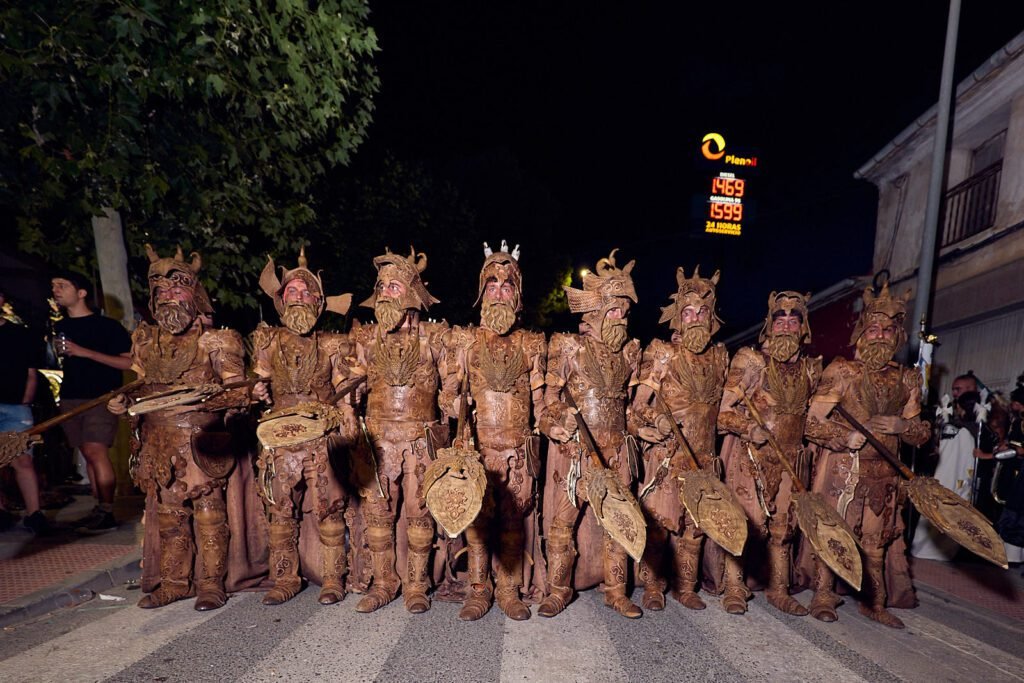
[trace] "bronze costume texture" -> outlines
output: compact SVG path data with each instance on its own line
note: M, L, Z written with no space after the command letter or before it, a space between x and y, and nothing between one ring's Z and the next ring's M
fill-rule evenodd
M892 357L904 342L905 299L891 296L886 285L876 297L869 289L864 296L864 307L850 341L856 348L854 361L839 357L830 363L811 401L806 433L809 440L823 447L815 460L813 488L835 506L859 538L863 550L866 574L859 609L865 615L890 627L903 628L902 622L884 608L888 607L913 607L916 603L910 579L903 536L902 508L906 498L898 471L840 417L831 413L838 403L874 432L890 450L896 452L901 441L917 447L930 437L930 425L920 419L920 378L915 371L892 362ZM834 577L806 546L801 553L800 571L804 582L816 589L810 608L814 616L825 621L835 621L838 598L834 591Z
M662 322L668 322L673 332L670 342L653 340L644 353L630 423L631 430L651 445L646 450L646 471L649 478L653 477L653 489L640 501L648 521L648 545L637 578L644 585L643 608L654 610L665 609L664 593L671 580L672 596L689 609L704 609L705 605L696 592L704 535L681 503L679 475L689 467L688 457L677 442L667 417L656 403L654 392L658 392L667 405L701 467L720 474L721 468L715 449L716 426L728 365L728 355L723 344L710 342L720 325L715 312L715 289L719 276L717 272L710 278L700 278L698 267L689 279L681 267L677 272L677 290L670 305L663 308ZM667 469L659 465L667 459L670 463Z
M446 349L441 402L445 413L456 414L461 380L468 371L469 394L474 409L477 443L489 483L481 512L465 533L468 549L468 589L460 618L471 621L486 615L493 597L504 614L515 620L527 620L531 614L523 600L524 592L530 592L530 570L524 562L524 553L535 554L537 493L536 480L539 467L539 438L532 433L535 419L543 407L543 390L546 361L546 344L543 334L519 329L517 316L521 310L522 278L518 263L518 247L510 254L504 244L502 250L487 254L480 276L478 302L482 304L480 327L456 327L444 335Z
M807 403L821 376L821 359L804 357L802 346L811 340L806 305L807 295L786 291L769 295L767 317L759 339L762 347L758 350L747 348L738 350L729 367L718 422L719 430L727 434L722 449L726 483L735 493L750 521L749 538L743 560L726 555L723 563L720 550L706 565L708 583L723 591L723 606L729 613L745 613L749 592L746 584L766 586L765 596L770 604L787 614L807 615L807 610L789 595L792 544L796 529L792 506L793 483L763 433L743 404L744 394L755 405L791 462L798 463L797 471L809 460L803 442Z
M264 447L257 462L269 524L271 589L263 598L264 604L278 605L294 597L301 588L300 563L303 575L321 585L320 604L339 603L345 596L344 576L347 570L346 533L346 497L328 458L328 437L339 432L344 442L352 442L359 430L350 404L335 405L328 402L348 373L344 359L351 351L346 335L316 331L313 327L324 310L345 314L352 296L326 297L320 277L308 270L303 249L297 269L283 269L279 280L270 259L260 278L262 289L272 298L284 327L259 326L252 334L253 370L258 376L271 378L270 390L274 410L263 418L259 434ZM287 438L301 423L293 422L314 415L319 418L318 427L305 442L293 443ZM309 539L315 533L318 543ZM300 536L300 524L305 528Z
M376 460L376 475L380 486L361 486L364 546L356 550L369 555L372 578L366 594L357 605L358 612L371 612L393 601L401 587L406 608L415 614L429 610L430 561L435 539L435 524L427 509L421 490L425 470L429 463L428 447L442 447L447 441L447 426L438 423L439 363L443 361L442 337L448 326L420 320L420 313L438 301L426 291L421 275L427 264L427 255L412 253L407 257L388 252L373 259L378 272L374 294L362 305L374 308L378 323L353 327L351 338L354 343L353 372L367 375L366 425ZM402 579L396 572L396 561L404 567Z
M140 608L158 607L195 594L197 611L222 607L227 599L226 591L253 584L253 577L266 572L263 566L254 566L250 558L261 554L260 542L250 543L245 512L252 504L251 476L237 465L222 415L223 409L247 406L247 388L230 389L201 404L167 408L143 415L138 433L137 466L132 470L135 483L146 492L148 525L145 540L143 589L151 592L139 601ZM175 387L228 383L242 377L244 370L242 341L236 331L205 329L199 316L211 313L210 301L197 277L201 262L197 253L186 263L180 249L173 258L160 258L147 246L151 264L149 269L150 309L159 325L140 324L133 334L133 368L144 381L143 387L132 395L142 398ZM128 404L123 397L110 402L111 411L124 412ZM239 533L233 550L228 551L232 531ZM224 498L229 479L233 480L227 502ZM229 531L229 506L233 528Z
M634 261L619 269L614 251L583 278L583 290L565 287L571 312L583 314L579 334L556 334L549 340L544 411L539 428L551 439L545 473L544 504L548 589L538 613L551 617L561 612L572 598L574 588L590 588L603 578L605 603L626 617L637 618L643 613L626 595L628 563L626 550L599 527L591 514L580 520L585 500L586 478L591 466L583 456L579 442L571 440L577 429L575 418L561 394L569 391L594 437L605 464L627 488L632 484L627 439L627 401L631 387L636 384L640 358L639 341L628 338L626 323L629 308L637 299L630 274ZM580 521L578 535L574 538L576 522ZM573 484L581 476L578 487Z

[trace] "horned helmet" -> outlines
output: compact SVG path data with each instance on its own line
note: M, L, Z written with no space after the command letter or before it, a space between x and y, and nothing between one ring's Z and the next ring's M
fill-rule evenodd
M904 296L892 296L886 282L878 294L874 293L873 288L868 287L863 294L863 307L851 336L851 344L855 346L857 357L873 370L877 370L886 365L907 340L907 334L904 325L906 317L906 308L910 294L909 290ZM891 339L883 339L869 340L864 336L867 329L874 323L881 323L883 327L895 326L895 333Z
M784 362L793 358L803 345L811 342L811 332L809 324L807 303L811 293L802 294L795 291L788 290L780 292L771 292L768 299L768 312L758 340L766 349L769 355L777 361ZM797 336L786 333L777 334L773 332L773 322L776 317L795 315L801 318L801 328Z
M502 240L500 249L494 252L485 241L483 245L485 258L479 277L478 296L474 305L482 304L481 317L481 325L500 334L505 334L512 328L522 308L522 275L518 262L520 253L518 244L510 253L506 241ZM484 296L486 287L492 279L500 285L509 284L513 291L511 302L497 301L485 301Z
M616 265L615 255L618 249L613 249L607 258L599 259L593 271L583 274L583 290L564 285L570 311L582 314L583 321L607 344L616 350L620 349L628 338L625 331L626 318L611 320L607 313L616 308L628 309L629 305L638 301L631 275L636 260L632 260L621 269Z
M150 295L149 308L150 312L161 327L175 334L182 332L189 328L197 316L213 314L213 310L209 297L198 275L202 264L201 256L196 252L190 253L190 260L186 262L182 249L178 246L174 256L160 257L150 244L145 244L145 250L150 263L148 271L148 282ZM184 289L189 295L186 301L179 302L165 301L158 301L160 292L172 288Z
M670 297L671 302L668 306L662 307L662 315L658 323L668 323L673 332L678 334L684 346L694 353L700 353L706 349L712 336L717 333L721 325L716 309L716 288L721 273L717 271L709 278L700 277L698 264L688 279L682 266L676 270L677 292ZM703 307L708 308L707 320L686 324L682 320L683 311L691 306L699 311Z
M320 272L314 273L308 269L308 264L303 245L300 249L297 268L290 269L280 266L281 275L279 279L273 258L269 257L259 279L260 287L271 298L282 321L288 328L299 334L305 334L310 331L325 309L343 315L347 313L351 303L352 294L325 296ZM283 296L286 286L296 278L305 284L313 299L312 304L294 305L290 306L284 302Z
M428 310L430 306L440 302L427 291L421 275L427 266L427 256L423 253L418 253L410 246L410 253L407 257L387 250L384 254L374 258L373 263L378 273L373 294L360 305L375 309L379 323L390 330L399 326L407 311ZM405 291L396 300L384 295L384 289L391 280L397 280L405 286Z

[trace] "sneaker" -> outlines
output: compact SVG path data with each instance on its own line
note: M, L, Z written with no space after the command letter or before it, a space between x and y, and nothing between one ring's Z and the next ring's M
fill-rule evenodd
M53 534L54 530L49 520L40 509L34 513L25 517L22 522L25 527L31 531L37 536L48 536Z
M69 523L69 526L74 529L87 527L96 522L103 516L104 512L97 505L85 516Z
M94 511L97 515L96 517L90 516L76 527L75 532L82 534L95 534L102 533L116 529L119 526L112 513L102 511L98 509Z

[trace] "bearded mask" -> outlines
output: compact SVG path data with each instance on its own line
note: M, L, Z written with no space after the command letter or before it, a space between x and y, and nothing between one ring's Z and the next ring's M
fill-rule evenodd
M621 319L607 317L608 312L616 307L627 311L630 304L638 301L631 276L635 261L631 261L622 269L618 268L615 261L617 249L613 249L609 257L599 260L593 272L589 272L583 276L583 290L566 286L562 286L566 293L570 310L575 313L582 313L583 322L595 330L602 341L615 351L621 349L628 339L627 321L624 315Z
M507 243L502 240L500 251L494 252L484 243L485 262L480 272L477 303L481 305L481 326L503 335L509 332L515 324L522 307L521 301L522 289L522 275L518 264L519 252L518 244L510 254ZM506 284L512 287L513 293L510 300L489 297L485 292L491 281L497 283L499 289Z
M151 245L145 244L146 252L150 262L148 277L150 292L150 311L159 326L166 331L176 335L188 330L200 314L213 314L209 298L198 276L201 265L201 258L198 253L192 252L190 261L186 262L181 248L178 247L174 256L160 258ZM179 298L167 298L165 293L175 288L180 294Z
M428 310L430 306L440 302L427 291L421 274L427 266L427 256L423 253L417 253L411 247L410 256L404 257L387 250L385 254L374 258L373 262L378 274L373 294L360 305L374 309L378 323L389 331L396 329L404 319L408 310ZM393 279L404 284L405 291L397 298L390 297L384 294L385 288Z
M268 257L268 261L261 274L259 282L262 289L272 299L283 324L292 331L303 336L312 330L323 311L327 310L344 315L350 307L352 294L324 297L321 275L309 270L303 246L298 257L298 267L291 270L281 267L281 277L278 277L273 259ZM294 280L301 280L306 286L307 290L312 296L312 301L294 302L285 303L284 298L285 287Z
M780 362L788 362L799 352L803 345L811 342L811 333L808 320L807 302L810 297L810 293L804 294L793 291L773 292L769 295L768 306L768 314L758 340L770 357ZM775 333L773 329L775 319L781 316L798 316L801 320L801 327L798 333L785 332Z
M676 273L677 292L670 297L671 302L668 306L662 307L662 315L659 322L668 324L684 347L696 354L702 353L709 346L712 336L720 329L721 322L716 313L716 294L715 289L721 274L717 271L709 278L700 278L698 265L689 279L681 266ZM684 310L691 307L697 311L707 307L709 313L706 320L684 323L682 319Z
M876 297L871 287L866 289L863 298L863 309L851 336L851 343L855 345L857 359L862 360L869 371L877 371L884 367L891 360L906 341L907 335L904 326L909 291L903 296L892 297L886 283ZM884 327L896 326L896 334L890 339L881 338L869 340L865 337L865 332L874 322Z

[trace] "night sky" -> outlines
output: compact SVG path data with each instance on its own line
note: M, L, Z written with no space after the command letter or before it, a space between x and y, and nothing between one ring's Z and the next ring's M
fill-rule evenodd
M597 3L397 2L371 2L382 51L378 60L382 86L364 155L388 154L425 164L456 186L493 238L523 243L523 267L540 252L546 265L560 258L578 268L590 266L613 246L622 246L622 260L633 258L640 304L634 311L634 329L643 338L664 333L655 326L660 308L674 289L675 266L722 268L718 302L728 335L760 319L770 289L820 290L847 276L870 272L877 197L873 185L852 179L854 171L937 100L948 6L943 2L755 3ZM710 180L695 165L701 138L710 130L724 134L728 144L755 150L760 166L749 186L758 213L740 237L698 235L690 203ZM963 78L1024 28L1024 3L967 0L962 11L956 77ZM467 265L467 288L474 288L479 261Z

